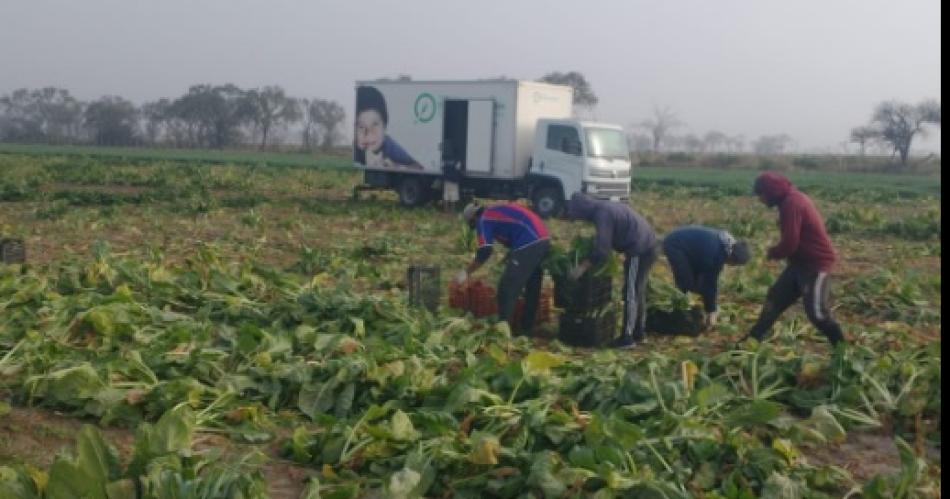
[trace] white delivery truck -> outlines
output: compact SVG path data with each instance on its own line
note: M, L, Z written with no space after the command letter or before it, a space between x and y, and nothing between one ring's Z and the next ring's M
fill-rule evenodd
M364 184L360 189L382 188L396 190L402 205L415 206L442 196L443 189L455 183L462 195L502 199L529 198L536 212L545 217L556 215L574 192L581 191L599 198L616 200L629 199L631 168L625 136L620 126L572 119L572 87L520 80L474 80L470 81L357 81L354 120L354 166L364 170Z

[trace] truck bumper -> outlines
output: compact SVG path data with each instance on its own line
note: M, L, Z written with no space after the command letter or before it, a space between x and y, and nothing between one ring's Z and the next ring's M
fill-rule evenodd
M621 182L598 182L584 181L582 191L598 199L623 200L628 200L630 197L630 185L629 181Z

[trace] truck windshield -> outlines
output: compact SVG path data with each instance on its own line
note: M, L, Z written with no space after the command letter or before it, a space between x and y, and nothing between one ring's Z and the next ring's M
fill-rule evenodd
M594 157L620 159L629 159L629 154L626 139L622 131L614 129L602 128L585 128L589 156Z

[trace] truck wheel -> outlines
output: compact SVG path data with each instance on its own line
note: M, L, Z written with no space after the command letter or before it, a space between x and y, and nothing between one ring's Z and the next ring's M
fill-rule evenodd
M422 180L413 176L406 176L400 182L397 191L400 203L404 206L409 207L413 207L420 206L428 200L429 188L423 184Z
M549 218L559 215L563 208L564 202L561 189L551 186L541 187L535 190L532 195L532 203L534 211L542 218Z

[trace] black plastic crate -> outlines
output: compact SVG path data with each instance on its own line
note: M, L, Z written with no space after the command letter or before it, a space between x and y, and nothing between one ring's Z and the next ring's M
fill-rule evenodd
M554 303L556 307L569 311L584 312L600 308L609 303L612 298L612 281L610 277L594 276L589 272L582 275L578 280L573 281L566 276L558 276L554 278Z
M0 262L6 264L21 263L25 262L25 254L26 252L24 243L22 239L6 238L0 240Z
M440 269L438 266L418 265L411 265L407 268L406 279L406 284L409 294L409 303L413 306L419 306L424 307L433 312L437 309L441 299L441 290Z
M703 312L699 306L695 306L689 310L670 310L672 311L648 308L645 324L645 328L647 332L661 335L674 335L697 336L702 332L703 326Z
M588 313L584 314L565 313L560 316L558 339L566 344L581 347L594 347L607 346L617 335L617 315L615 310L608 309L599 314Z

